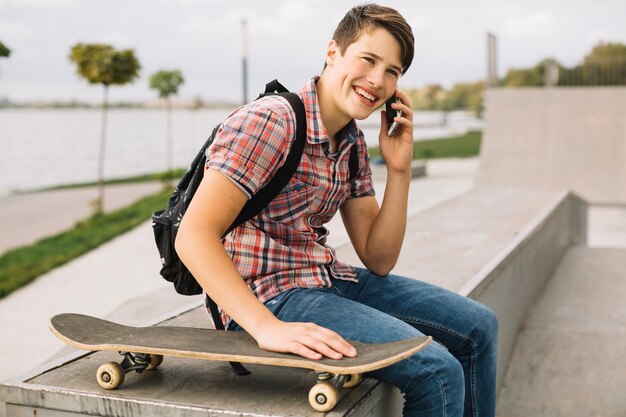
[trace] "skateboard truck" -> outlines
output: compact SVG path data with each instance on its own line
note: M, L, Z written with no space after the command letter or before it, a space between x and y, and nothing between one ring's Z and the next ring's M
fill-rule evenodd
M317 383L310 389L308 398L310 404L316 411L325 412L332 410L339 400L339 393L341 388L351 388L359 384L362 378L362 374L335 374L327 372L317 372Z
M102 388L109 389L115 389L124 382L125 374L134 371L141 373L145 370L151 370L155 369L162 363L163 359L162 355L140 353L122 352L118 353L124 357L121 363L113 362L108 362L100 366L97 372L97 379L98 383Z
M134 354L130 352L119 352L124 358L120 364L126 374L132 371L136 371L137 373L141 373L148 368L153 369L158 365L150 367L152 356L149 354L138 353ZM154 355L156 359L159 355Z

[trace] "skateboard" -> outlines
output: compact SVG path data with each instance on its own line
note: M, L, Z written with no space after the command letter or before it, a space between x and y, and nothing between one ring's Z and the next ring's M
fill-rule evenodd
M196 359L301 368L317 372L317 382L309 391L309 403L316 411L325 412L332 410L339 400L340 388L352 388L360 382L362 374L388 366L407 358L427 346L433 340L429 335L390 343L372 344L350 342L357 350L358 356L354 358L310 360L296 355L272 352L259 348L255 340L245 332L182 327L155 326L149 327L131 327L81 314L60 314L51 318L49 324L51 332L68 345L81 349L95 351L118 351L123 357L121 363L109 362L100 366L96 375L98 384L105 389L115 389L123 383L125 374L133 371L140 372L157 368L163 362L163 356L172 356Z

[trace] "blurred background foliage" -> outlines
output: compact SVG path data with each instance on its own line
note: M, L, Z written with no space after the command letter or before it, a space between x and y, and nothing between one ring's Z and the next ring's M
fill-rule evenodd
M543 87L546 83L546 68L551 62L558 67L558 81L556 86L593 86L626 85L626 45L619 43L599 43L583 58L580 64L570 68L564 66L552 58L546 58L531 68L510 68L499 82L499 87ZM484 79L476 82L458 83L447 89L437 84L429 85L418 88L404 90L408 95L415 110L426 111L440 111L469 110L481 116L483 108L482 102L486 86Z

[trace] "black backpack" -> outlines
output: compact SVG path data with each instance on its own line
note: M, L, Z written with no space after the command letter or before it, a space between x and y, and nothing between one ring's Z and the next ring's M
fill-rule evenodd
M174 245L180 223L203 177L206 159L205 151L212 143L220 125L214 129L177 185L164 210L154 212L152 216L156 244L160 254L162 265L160 273L163 278L173 283L175 290L179 293L185 295L195 295L204 292L201 287L177 255ZM277 171L275 175L265 187L259 190L245 205L236 219L226 232L224 236L235 228L257 215L284 187L289 181L295 172L302 156L307 133L305 109L301 99L295 94L287 91L278 81L274 80L266 85L266 91L258 97L277 94L287 98L296 115L296 137L285 162Z

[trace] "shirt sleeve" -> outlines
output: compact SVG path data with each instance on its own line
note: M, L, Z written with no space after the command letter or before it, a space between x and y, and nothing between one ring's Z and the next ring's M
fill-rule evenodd
M226 119L218 131L213 142L206 152L207 158L206 167L221 173L233 181L250 197L269 182L279 167L283 164L289 149L294 128L284 113L271 109L255 107L248 108L244 107Z
M350 191L347 199L349 199L375 195L375 191L372 179L372 173L370 159L369 155L367 151L367 146L361 134L357 143L358 149L359 168L355 179L350 184Z

